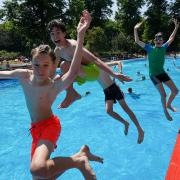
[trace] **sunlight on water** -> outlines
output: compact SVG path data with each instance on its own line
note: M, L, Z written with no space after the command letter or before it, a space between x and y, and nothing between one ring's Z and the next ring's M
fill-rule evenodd
M172 122L167 121L163 113L159 94L149 79L145 61L128 61L123 64L123 73L132 77L134 81L123 84L118 83L125 94L126 101L136 115L145 132L145 137L144 141L141 145L137 144L137 131L133 123L122 109L116 104L114 109L130 122L130 127L128 137L124 136L122 124L116 121L107 115L105 111L104 96L103 92L97 82L86 83L82 86L75 85L76 89L83 94L89 90L91 94L74 103L67 109L61 110L57 109L58 104L62 101L65 96L65 92L61 93L53 105L53 111L61 120L62 128L62 132L58 142L58 147L52 155L52 157L59 156L69 156L78 151L82 144L89 144L91 151L104 158L104 165L93 162L91 164L99 180L164 180L164 179L180 124L180 112L172 114L174 121ZM26 106L22 90L17 81L13 80L0 80L0 98L1 106L0 117L1 121L0 142L0 180L30 180L31 176L29 172L30 157L31 137L29 133L30 119ZM178 88L180 87L180 80L179 82L180 72L173 67L172 59L166 60L165 69L169 68L168 73L175 83ZM79 172L73 169L63 174L60 180L82 180L83 178ZM180 109L180 95L178 95L174 102L174 106ZM146 80L140 81L136 74L137 70L146 77ZM131 96L126 92L130 86L138 96Z

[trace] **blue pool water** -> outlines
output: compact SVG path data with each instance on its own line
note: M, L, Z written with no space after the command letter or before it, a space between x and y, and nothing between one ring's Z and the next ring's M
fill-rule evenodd
M173 105L177 107L179 111L175 113L171 113L174 120L170 123L164 116L159 94L149 79L142 81L136 81L138 78L135 72L139 71L148 78L148 72L145 66L146 61L128 61L124 63L123 72L129 76L133 77L134 81L123 84L118 83L124 92L127 103L132 108L145 132L145 138L142 144L137 144L137 131L134 125L125 112L116 104L114 109L130 122L129 132L128 136L124 136L122 124L116 121L107 115L105 111L104 98L103 92L97 82L87 83L81 87L75 84L75 88L82 94L89 90L91 94L76 102L67 109L61 110L57 109L58 103L62 101L65 96L65 92L61 93L53 105L54 113L60 117L63 129L58 143L58 147L51 157L60 156L69 156L78 151L82 144L89 144L91 151L104 158L104 165L93 162L91 164L99 180L164 180L176 138L177 132L180 126L180 93L176 98ZM22 90L18 82L14 80L0 80L0 103L1 107L0 114L1 127L0 136L0 180L30 180L31 176L29 172L31 138L29 131L30 118L26 106ZM175 69L172 63L172 59L167 58L165 66L169 68L169 74L180 90L180 71ZM59 179L64 180L84 180L79 171L73 169L68 171L62 175ZM135 92L140 95L137 97L131 97L127 92L128 87L132 87Z

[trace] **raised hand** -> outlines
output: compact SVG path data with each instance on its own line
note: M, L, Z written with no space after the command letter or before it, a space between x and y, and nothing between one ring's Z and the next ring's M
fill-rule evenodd
M134 26L134 29L137 29L142 25L143 21L138 23Z
M91 20L92 19L89 12L86 10L85 9L82 13L82 15L80 19L79 23L77 27L77 30L78 34L85 33L85 32L89 27Z
M179 23L177 19L173 19L173 23L174 22L176 28L180 27L179 26Z

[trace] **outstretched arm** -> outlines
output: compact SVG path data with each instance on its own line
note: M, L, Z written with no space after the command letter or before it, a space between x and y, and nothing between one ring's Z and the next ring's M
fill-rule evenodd
M137 44L143 48L145 47L145 43L139 40L138 31L137 33L138 29L139 27L140 29L140 25L141 26L143 22L139 22L141 23L137 23L134 27L134 35L135 41Z
M88 11L86 10L84 10L81 18L77 28L77 44L73 58L72 62L71 63L70 67L67 73L65 73L62 77L58 79L58 90L61 91L69 87L76 77L79 71L81 63L82 55L82 50L84 39L84 37L85 33L89 26L91 21L91 17Z
M131 78L128 77L124 75L113 71L107 64L102 61L97 57L91 53L91 52L84 48L83 49L83 57L85 57L85 59L89 59L90 60L95 64L101 69L106 72L113 77L118 79L118 80L122 82L123 81L131 81Z
M115 78L118 78L118 73L114 72L109 66L97 57L92 53L85 48L83 48L83 56L84 58L89 60L93 63L97 65L99 68L106 72L110 75Z
M118 65L119 74L118 72L116 76L116 77L120 82L124 83L124 81L128 82L132 81L132 77L131 79L130 77L125 75L125 74L122 73L122 64L120 60L119 62L115 61L117 62L113 62L105 63L109 66Z
M20 69L15 69L17 70L9 71L0 71L0 79L20 79L24 77L28 70Z
M176 34L179 26L179 21L178 23L177 19L173 19L173 21L175 25L175 27L167 42L165 43L168 43L168 46L173 42Z
M118 69L121 74L122 72L122 70L123 66L121 61L119 61L117 65L118 65Z

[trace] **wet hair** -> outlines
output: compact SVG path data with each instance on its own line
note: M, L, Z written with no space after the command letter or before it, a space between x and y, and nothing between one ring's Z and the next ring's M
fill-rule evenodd
M140 71L137 71L137 75L140 75Z
M66 28L64 23L63 23L61 19L56 19L52 20L49 22L47 28L49 33L50 32L51 32L54 27L55 27L62 31L62 32L66 32Z
M56 60L56 57L54 52L50 47L49 45L46 45L42 44L44 45L39 45L39 46L33 49L32 48L31 55L33 58L38 55L41 54L46 54L50 56L53 63L55 64Z
M84 94L87 95L91 93L88 91Z
M157 32L159 33L155 34L155 38L158 37L162 37L163 39L163 33L161 32Z
M146 78L147 77L143 76L142 75L141 80L145 80Z
M131 93L132 93L132 88L128 88L128 92Z

